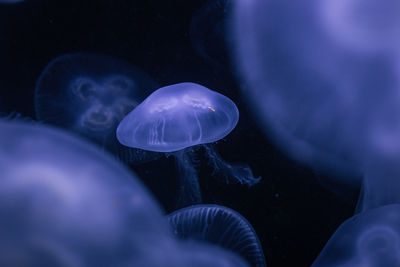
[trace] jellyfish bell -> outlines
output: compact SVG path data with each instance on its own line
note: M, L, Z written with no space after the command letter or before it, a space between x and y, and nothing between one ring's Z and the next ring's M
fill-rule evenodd
M326 266L394 266L400 266L400 204L392 204L369 210L363 213L357 214L343 223L336 231L330 239L311 267Z
M185 240L197 240L213 244L241 255L252 266L259 267L266 266L265 259L260 242L251 224L241 215L235 211L226 207L215 205L203 204L205 205L195 205L178 210L168 215L168 220L176 236Z
M136 163L160 157L158 154L125 148L118 143L115 136L115 129L124 116L137 106L145 97L149 93L157 87L156 83L146 74L122 60L108 56L88 53L79 53L59 56L48 64L37 81L35 93L35 105L37 120L71 130L99 144L125 161Z
M172 152L196 145L214 142L223 138L231 132L235 127L239 118L239 113L235 104L228 98L218 93L200 85L192 83L182 83L163 87L154 92L122 120L117 129L117 138L123 144L130 147L135 147L151 151L166 152Z
M197 203L201 201L200 189L197 179L197 173L193 165L191 154L195 145L203 145L215 168L223 172L234 181L251 186L261 180L253 177L251 170L247 165L233 165L222 160L209 143L222 139L232 131L238 122L239 114L237 107L229 98L198 84L186 82L163 87L155 91L124 118L119 124L116 132L117 138L121 144L130 147L153 151L162 152L175 156L182 174L181 194L185 195L183 199L189 200L187 204Z
M11 262L24 262L23 266L47 266L41 261L50 262L58 261L68 266L119 266L136 254L149 253L149 247L154 247L153 243L162 244L171 238L167 223L162 216L160 208L134 174L130 172L97 147L58 129L50 128L41 124L6 120L1 119L0 124L1 147L0 156L0 167L2 171L2 185L0 189L0 230L2 237L0 244L0 266L15 266L15 264L4 264Z

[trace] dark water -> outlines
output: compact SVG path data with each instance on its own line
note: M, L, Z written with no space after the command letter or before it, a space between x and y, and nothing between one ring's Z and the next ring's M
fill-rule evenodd
M262 243L268 266L309 266L316 257L339 224L352 215L357 197L357 190L346 192L334 192L318 182L322 178L312 170L293 161L280 152L260 131L248 110L249 103L243 103L234 69L229 63L218 65L199 55L192 45L189 32L191 19L206 1L195 0L187 1L172 1L168 0L150 1L122 0L118 1L33 1L0 7L0 112L16 111L25 116L35 117L33 99L36 80L49 61L62 54L77 52L94 52L121 58L145 71L162 86L185 81L196 82L230 97L237 105L240 111L240 120L235 130L215 146L227 161L248 163L252 168L255 176L262 176L262 182L251 188L239 185L228 185L216 177L211 176L212 171L200 149L198 156L200 160L199 175L204 203L214 203L227 206L239 212L251 222ZM171 157L132 167L154 193L168 213L173 211L177 175L174 162Z

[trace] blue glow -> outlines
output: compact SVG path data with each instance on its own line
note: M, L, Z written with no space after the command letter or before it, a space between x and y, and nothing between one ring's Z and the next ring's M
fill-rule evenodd
M116 141L115 130L121 119L139 104L148 94L154 90L157 86L150 77L122 60L107 56L85 53L64 55L56 58L47 65L36 83L35 101L36 115L38 120L76 132L96 142L128 162L139 162L144 161L148 158L152 159L160 156L156 154L142 151L125 149Z
M332 236L312 266L312 267L329 266L333 267L374 266L400 266L400 205L396 204L381 207L376 209L372 209L364 213L354 216L343 223Z
M168 219L175 235L182 239L205 241L219 246L236 253L244 258L254 267L265 267L266 265L264 256L260 242L252 226L245 218L235 211L225 207L216 205L197 205L178 210L168 215Z

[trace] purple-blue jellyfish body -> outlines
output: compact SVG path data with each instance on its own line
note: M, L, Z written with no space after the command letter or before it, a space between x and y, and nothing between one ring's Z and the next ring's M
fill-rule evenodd
M236 51L238 64L246 82L244 93L265 132L285 151L295 159L337 177L346 177L343 182L356 184L360 182L360 177L365 176L363 193L368 195L360 199L370 199L369 194L374 193L374 202L380 205L400 202L400 182L395 159L400 151L397 140L400 132L399 90L400 86L398 63L400 50L393 40L400 37L395 32L399 30L400 10L398 1L321 1L313 0L288 2L275 0L263 1L238 1L235 9L234 32L237 44ZM375 206L360 203L361 211ZM381 10L391 10L387 14Z
M400 266L400 205L396 204L383 206L357 215L347 220L337 229L311 267L351 267L358 266L381 267L381 266L392 267Z
M161 156L155 153L125 148L118 143L115 136L115 129L124 116L134 108L151 92L158 87L156 83L147 75L124 61L108 56L84 53L69 54L58 57L48 64L37 81L35 99L36 116L41 121L74 131L94 141L126 161L135 163Z
M181 190L182 201L192 204L201 202L201 198L197 175L190 155L193 151L192 147L202 144L210 157L210 163L214 165L215 169L224 173L227 179L251 186L258 182L259 178L254 178L250 168L245 165L232 165L222 160L211 146L206 144L220 140L230 133L238 123L239 115L237 107L230 99L218 93L200 85L192 83L181 83L160 88L149 96L122 120L117 129L117 138L124 145L135 148L139 148L152 151L163 152L176 156L177 161L182 174Z
M150 195L148 191L133 174L96 147L63 131L50 128L38 123L33 123L2 120L0 124L0 167L2 171L0 193L0 230L2 238L0 242L0 266L120 266L148 256L154 249L158 249L166 243L171 243L172 235L158 205Z
M248 261L251 266L260 267L265 267L266 265L264 256L260 242L252 226L243 216L231 209L221 206L204 204L206 205L195 205L175 211L168 215L168 219L175 235L182 239L203 241L211 243L232 251L240 255Z

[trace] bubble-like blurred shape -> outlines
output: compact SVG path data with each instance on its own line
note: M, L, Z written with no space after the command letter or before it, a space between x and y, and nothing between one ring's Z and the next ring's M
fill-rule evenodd
M373 209L355 216L347 220L337 229L311 267L332 267L336 266L345 267L356 267L360 266L377 267L393 267L400 266L400 205L394 204Z
M123 160L132 163L138 163L160 157L161 155L140 150L123 148L115 138L115 129L122 118L138 105L147 95L157 88L157 84L146 74L122 60L109 56L87 53L78 53L59 56L50 62L43 71L36 84L35 101L36 115L38 120L76 132L94 141L118 156Z
M251 224L241 215L235 211L226 207L215 205L196 205L175 211L167 216L173 231L179 238L191 240L198 240L208 242L234 252L246 259L252 266L262 267L266 265L264 256L260 242Z
M134 262L141 257L147 257L150 252L171 241L171 237L167 223L161 214L160 209L148 192L133 174L96 147L65 132L34 123L0 120L0 163L1 175L0 198L0 266L118 266Z
M250 168L246 165L236 165L230 164L221 159L211 145L204 145L222 139L234 129L239 119L239 112L235 104L227 97L198 84L187 82L163 87L157 90L150 95L121 121L117 129L117 139L125 146L160 152L165 152L176 157L181 174L181 195L185 205L202 202L197 176L197 172L193 165L193 153L198 145L203 145L215 169L225 173L226 181L230 180L251 186L257 183L260 179L254 178Z
M392 143L388 137L393 135L394 130L399 128L398 103L400 99L398 73L395 68L395 55L393 50L374 50L356 49L345 42L334 41L331 33L321 21L323 16L320 5L343 5L344 1L325 1L309 0L303 1L253 0L249 1L241 0L235 6L235 16L233 31L236 42L237 65L244 77L246 85L243 92L260 125L265 131L284 151L297 160L324 171L344 177L349 181L353 177L361 177L360 173L365 172L366 157L376 153L387 153L387 142ZM374 9L369 6L371 1L345 1L350 5L365 8L374 13ZM379 12L396 5L393 1L375 2L384 6L377 9L376 20L382 17ZM349 20L339 23L349 23L347 31L360 27L349 19L354 15L348 14ZM357 39L365 45L372 44L361 38ZM391 20L396 21L395 17L390 12ZM388 41L376 37L376 41ZM368 30L365 26L360 31ZM375 16L370 13L365 16Z

